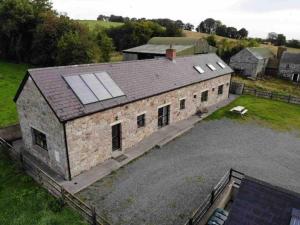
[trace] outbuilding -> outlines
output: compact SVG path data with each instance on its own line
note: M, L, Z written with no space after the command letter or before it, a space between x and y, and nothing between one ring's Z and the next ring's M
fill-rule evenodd
M290 80L296 83L299 83L300 81L300 53L295 53L285 52L282 57L280 61L279 72L279 77L283 78L284 79Z
M69 181L74 177L111 158L124 154L124 150L133 146L151 134L165 126L187 118L204 108L214 105L228 98L232 70L215 54L207 54L176 58L176 50L168 49L164 58L157 59L101 64L79 65L34 69L29 70L20 87L15 98L22 132L25 151Z

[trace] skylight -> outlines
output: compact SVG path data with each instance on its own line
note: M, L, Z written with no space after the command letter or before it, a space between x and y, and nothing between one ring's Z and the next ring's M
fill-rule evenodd
M216 68L211 64L207 64L207 65L212 71L216 71Z
M201 74L203 74L205 71L199 66L194 66L195 69Z
M106 72L100 72L100 73L69 76L64 77L65 80L82 103L83 104L88 104L106 100L117 97L124 96L124 94L118 86Z
M217 62L220 67L224 69L226 66L221 62Z

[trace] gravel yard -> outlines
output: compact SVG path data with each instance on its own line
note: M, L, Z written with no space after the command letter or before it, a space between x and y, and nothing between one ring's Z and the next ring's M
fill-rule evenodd
M209 193L212 188L231 167L244 172L248 175L300 192L300 138L299 133L278 132L252 123L239 123L232 120L224 119L214 121L200 122L196 127L186 134L170 143L161 149L156 149L107 177L95 183L78 194L80 197L95 205L100 214L105 216L115 225L182 225L193 211Z

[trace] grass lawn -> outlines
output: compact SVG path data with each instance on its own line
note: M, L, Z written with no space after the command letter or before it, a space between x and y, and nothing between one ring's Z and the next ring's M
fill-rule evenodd
M257 89L262 90L274 92L286 95L300 96L300 86L293 83L292 82L276 78L270 77L263 80L258 80L254 81L249 79L238 76L233 76L232 80L235 81L245 83L246 86Z
M88 26L90 30L92 30L96 28L97 26L105 28L109 28L116 27L123 25L123 23L113 22L105 21L89 20L79 20L77 21Z
M20 84L29 66L24 64L16 64L10 63L0 60L0 127L4 127L12 124L16 124L18 121L17 113L15 103L14 105L13 99Z
M253 97L254 96L241 96L233 102L227 106L217 111L207 118L207 120L211 120L220 119L226 117L226 118L235 119L242 122L255 122L274 129L284 131L288 131L295 130L300 131L300 106L272 100ZM242 117L229 111L232 108L239 105L245 107L249 110L246 116Z
M50 195L47 191L42 188L28 176L16 168L1 150L0 146L0 224L3 225L87 225L81 217L81 216L71 209L67 207L62 208L56 199Z

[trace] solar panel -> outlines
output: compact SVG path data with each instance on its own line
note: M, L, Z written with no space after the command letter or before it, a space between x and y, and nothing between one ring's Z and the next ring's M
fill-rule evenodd
M201 74L203 74L205 71L199 66L194 66L195 69Z
M106 88L110 93L113 97L125 96L122 90L119 87L112 79L109 74L105 72L100 72L102 73L95 73L96 76Z
M216 68L211 64L207 64L207 65L212 71L216 71Z
M100 101L112 98L112 96L102 84L95 76L94 74L83 74L85 75L80 75L81 77L94 94L95 94L99 101Z
M226 66L221 62L217 62L220 67L224 69Z
M73 76L70 76L64 77L66 81L71 88L72 89L83 104L87 104L97 102L98 100L91 90L90 90L80 77L77 75Z

